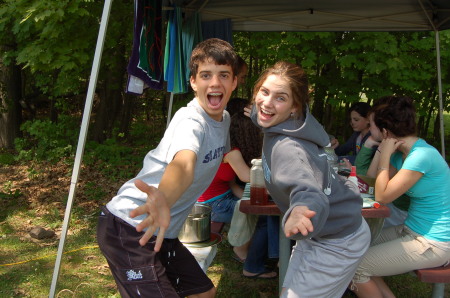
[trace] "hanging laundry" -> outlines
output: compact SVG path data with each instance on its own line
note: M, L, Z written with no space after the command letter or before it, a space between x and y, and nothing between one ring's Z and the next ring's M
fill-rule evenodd
M134 5L135 10L134 15L135 20L134 29L132 54L127 69L128 75L127 93L142 94L145 89L149 87L153 89L162 90L163 86L162 48L161 44L162 26L162 5L160 0L135 0Z
M193 48L199 43L203 41L200 16L199 12L195 12L188 18L187 18L182 27L182 36L183 52L184 60L186 64L185 79L186 82L189 82L190 76L190 70L188 66Z
M167 81L167 91L174 93L174 94L187 92L188 85L185 79L185 74L187 66L184 58L182 44L182 12L180 7L174 7L173 11L169 11L164 58L164 80Z

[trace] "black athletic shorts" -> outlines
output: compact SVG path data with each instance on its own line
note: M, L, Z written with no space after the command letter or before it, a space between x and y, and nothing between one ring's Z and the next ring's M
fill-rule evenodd
M153 249L157 238L153 236L145 246L140 246L139 239L143 236L144 232L137 232L136 228L110 213L104 206L98 220L97 233L97 242L108 263L122 297L183 297L208 291L215 286L203 271L194 257L178 239L164 239L160 252L156 253Z

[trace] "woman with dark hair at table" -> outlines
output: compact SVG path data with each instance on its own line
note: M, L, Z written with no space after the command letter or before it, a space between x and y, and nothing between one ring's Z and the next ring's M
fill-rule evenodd
M287 237L296 241L283 284L281 297L341 297L352 279L360 261L370 244L370 230L361 213L362 200L356 185L339 175L328 165L327 156L324 147L330 143L329 137L321 125L309 112L308 80L305 72L300 66L286 62L279 62L263 72L254 88L254 102L251 116L254 123L261 127L264 133L263 152L262 158L266 188L284 216L282 222L284 232Z
M340 145L335 148L335 153L339 156L346 156L349 161L353 164L355 163L355 159L365 142L370 135L368 114L371 107L368 103L364 102L357 102L350 107L349 111L351 120L350 122L351 126L354 131L350 137L344 144ZM353 155L348 155L351 153Z
M393 293L383 281L382 276L396 275L418 269L437 267L449 263L450 256L450 170L446 162L436 149L417 136L415 111L412 99L407 97L390 96L379 99L375 104L370 119L370 129L373 137L381 142L376 154L378 160L375 187L376 200L385 204L392 202L405 193L410 197L410 204L407 217L403 224L384 229L364 257L355 275L351 289L360 297L394 297Z

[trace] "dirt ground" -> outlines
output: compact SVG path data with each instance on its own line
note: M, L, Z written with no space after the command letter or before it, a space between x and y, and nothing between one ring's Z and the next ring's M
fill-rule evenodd
M51 212L58 210L60 216L63 217L65 212L66 204L69 193L72 176L73 166L63 162L53 163L41 163L37 164L31 162L26 165L4 165L0 166L0 191L4 193L20 193L20 195L12 196L7 200L14 200L14 202L6 202L9 208L22 207L35 212L36 217L43 217ZM81 207L87 213L92 213L99 209L100 205L106 203L117 191L123 181L112 183L100 173L94 169L82 166L79 176L73 204L73 206ZM101 190L103 197L101 198L92 199L86 192L88 182ZM30 222L26 227L21 227L26 231L34 227L34 223Z

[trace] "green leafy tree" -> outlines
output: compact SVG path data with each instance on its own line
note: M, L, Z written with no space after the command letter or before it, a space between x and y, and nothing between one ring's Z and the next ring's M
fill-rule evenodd
M236 32L234 36L234 43L238 53L249 63L249 78L243 91L251 99L253 84L262 70L279 60L285 60L300 64L307 70L311 86L312 111L330 133L346 138L351 132L348 122L347 109L354 102L364 100L371 102L381 96L394 93L410 95L416 99L418 109L420 133L424 135L433 127L433 135L438 139L438 121L434 120L438 107L437 77L434 34L429 32ZM18 128L23 121L36 117L49 119L56 124L60 114L75 116L79 120L82 111L94 53L102 9L102 2L83 0L61 1L39 0L5 0L0 3L0 30L7 33L0 36L1 59L0 94L2 100L0 126L0 145L4 147L20 134ZM126 68L132 44L133 18L133 0L116 0L113 4L109 20L97 87L89 139L99 142L118 136L127 136L133 119L149 119L147 109L142 109L144 103L155 103L164 97L160 92L148 91L146 96L137 98L123 93L127 77ZM448 30L441 33L442 76L444 96L444 109L449 111L449 52L450 35ZM146 102L144 97L155 97Z
M21 99L25 103L29 102L46 107L47 113L52 121L57 121L59 112L80 115L80 106L87 88L99 27L102 10L102 3L86 0L60 1L38 0L5 0L0 5L0 25L3 32L9 32L0 38L0 44L5 51L2 57L2 65L19 67L26 76L25 87L21 89ZM111 133L114 122L118 119L123 103L129 106L129 100L124 100L125 96L122 91L126 75L127 54L131 46L133 15L132 0L115 1L111 13L102 60L101 72L99 76L95 109L96 115L91 137L99 141L106 139ZM63 100L70 104L60 104ZM69 109L63 111L61 107Z
M348 109L351 104L358 101L372 101L382 96L390 94L404 94L414 98L418 109L420 133L425 137L431 117L436 115L438 105L436 61L434 33L426 32L264 32L241 32L236 35L235 45L243 56L251 62L258 61L251 68L252 85L261 70L279 60L285 60L301 64L308 73L311 86L311 97L313 98L312 111L330 133L339 134L346 139L351 132L348 122ZM448 98L448 67L444 65L448 58L448 51L441 50L443 64L442 71L444 98ZM441 34L441 49L448 48L449 32L444 30ZM448 112L448 103L444 107ZM439 136L435 132L435 139Z
M15 24L14 20L18 15L14 8L14 5L7 6L5 2L0 5L0 31L4 33L0 35L0 53L2 53L0 57L0 97L1 101L0 110L0 148L13 148L14 144L14 139L20 135L20 125L22 121L22 109L20 103L22 96L21 69L17 64L13 53L17 52L18 45L16 40L11 32Z

